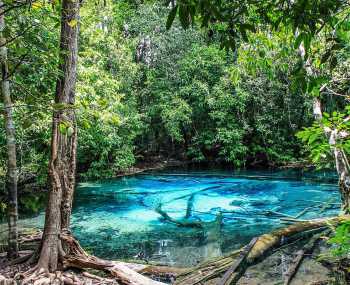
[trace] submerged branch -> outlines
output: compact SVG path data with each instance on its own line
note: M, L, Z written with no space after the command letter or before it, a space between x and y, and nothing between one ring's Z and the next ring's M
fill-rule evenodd
M161 205L160 203L156 208L155 211L159 214L161 215L164 220L177 225L178 226L183 227L202 228L203 228L203 226L201 222L194 221L190 221L185 219L179 220L177 220L169 216L166 212L162 210Z

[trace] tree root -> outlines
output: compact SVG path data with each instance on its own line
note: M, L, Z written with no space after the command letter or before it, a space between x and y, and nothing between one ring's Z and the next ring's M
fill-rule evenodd
M57 271L53 273L49 273L47 269L41 268L37 265L24 273L20 273L15 276L15 279L21 280L21 284L45 285L52 284L57 284L80 285L86 284L84 278L94 279L93 284L109 284L132 285L166 285L164 283L153 280L135 271L136 270L141 271L144 270L145 272L149 265L132 265L122 262L110 261L101 259L86 253L79 244L69 232L63 232L60 234L60 238L62 245L62 253L60 257L60 263L62 271ZM108 273L115 278L112 279L100 277L84 272L80 279L77 274L70 274L65 270L70 268L87 269L87 268L100 270ZM155 274L157 270L153 269L153 274ZM36 255L34 251L33 256Z
M67 272L57 271L54 273L49 273L42 269L38 270L37 268L34 268L22 275L22 280L20 284L27 285L55 285L55 284L59 285L63 284L68 285L79 285L92 284L97 285L101 284L106 285L116 285L120 284L115 281L115 280L94 275L90 273L84 272L80 275Z
M63 258L63 265L65 268L70 267L81 268L79 269L89 268L101 270L108 272L114 277L115 277L120 284L131 285L165 285L165 283L155 281L144 276L131 269L124 264L119 262L109 261L100 259L94 256L89 255L84 251L76 240L69 234L61 234L61 239L63 243L65 250L67 253Z
M260 236L247 255L244 264L241 263L239 271L241 276L244 274L248 266L258 263L262 259L267 256L270 255L273 250L300 237L301 236L306 237L319 231L326 229L329 224L337 224L343 221L350 219L349 215L342 216L324 219L317 219L304 222L300 222L264 235ZM175 284L178 285L190 285L201 284L209 280L222 276L222 274L228 270L232 264L239 256L239 254L244 250L242 249L232 253L228 256L217 259L200 265L179 276ZM235 281L229 285L234 284L240 279L237 277Z

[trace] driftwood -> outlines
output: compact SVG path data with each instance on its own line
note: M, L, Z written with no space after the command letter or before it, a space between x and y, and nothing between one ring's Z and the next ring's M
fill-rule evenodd
M330 223L335 225L346 220L350 219L350 215L344 215L344 216L322 219L311 220L306 222L300 222L258 237L256 242L247 255L244 266L240 270L241 277L249 265L255 264L265 257L269 255L273 250L302 236L310 236L310 234L315 234L316 231L324 230ZM175 284L180 285L191 285L200 284L206 281L219 277L230 268L232 264L238 257L243 250L241 249L230 254L230 255L223 257L201 264L185 273L179 276Z
M165 204L168 203L179 200L196 195L196 194L207 191L220 188L223 186L219 185L216 185L218 186L212 186L202 189L198 190L194 192L177 197L169 201L165 202Z
M233 283L239 274L236 274L238 269L245 260L250 251L253 247L255 244L257 240L257 238L253 238L249 244L242 250L237 259L225 274L219 282L218 285L229 285Z
M301 217L305 214L310 210L317 207L320 207L320 205L313 205L315 206L311 206L306 208L297 214L294 218L297 219Z
M325 203L323 207L321 208L319 213L322 213L326 210L332 207L332 203L336 200L333 198L330 199L326 202Z
M309 220L305 220L293 218L284 217L286 218L280 218L281 221L289 222L293 223L300 222L306 222Z
M293 261L286 274L285 277L284 285L289 285L293 279L299 268L304 258L305 254L308 254L312 252L314 247L316 243L322 236L327 235L331 232L327 230L315 235L310 239L308 243L304 245L304 247L297 252L297 255Z

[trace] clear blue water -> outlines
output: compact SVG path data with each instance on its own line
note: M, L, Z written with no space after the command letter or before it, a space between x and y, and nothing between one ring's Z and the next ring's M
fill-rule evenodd
M295 217L307 207L312 207L299 219L308 219L337 214L339 199L335 177L331 175L306 175L293 171L275 172L249 171L236 173L230 172L173 170L139 175L101 182L81 183L76 192L72 222L73 232L87 250L105 258L124 259L141 258L165 264L181 266L193 265L206 259L222 255L245 244L253 237L289 223L282 218ZM199 228L180 227L164 219L156 210L160 206L173 220L199 222L204 226ZM222 223L217 221L222 214ZM270 211L281 213L286 216L279 215Z

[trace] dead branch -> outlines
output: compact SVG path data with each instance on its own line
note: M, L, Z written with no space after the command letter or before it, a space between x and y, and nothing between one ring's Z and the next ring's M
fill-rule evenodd
M257 240L257 238L253 238L249 244L242 250L237 259L225 274L219 282L218 285L230 285L238 277L239 273L237 273L237 271L243 262L245 261L248 254L255 244Z
M196 195L192 194L188 200L187 205L186 213L185 218L186 219L190 218L192 215L194 204L194 196Z

